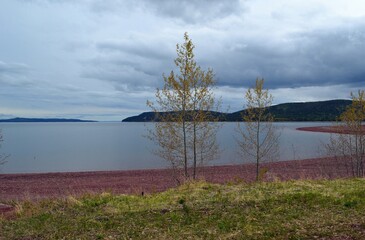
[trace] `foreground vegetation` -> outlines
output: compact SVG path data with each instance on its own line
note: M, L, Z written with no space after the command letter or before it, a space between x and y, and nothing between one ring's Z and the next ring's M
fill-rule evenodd
M15 216L9 219L0 218L0 239L150 239L260 239L365 239L365 179L343 180L297 181L247 184L243 183L235 183L224 185L218 185L201 182L186 184L176 189L172 189L166 192L143 196L103 194L97 195L89 195L78 198L70 197L60 200L44 200L40 202L11 202L15 207L16 211Z

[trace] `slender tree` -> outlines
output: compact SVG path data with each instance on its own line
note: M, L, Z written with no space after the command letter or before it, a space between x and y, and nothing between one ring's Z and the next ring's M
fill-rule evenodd
M211 123L217 120L211 112L217 111L220 105L219 101L215 101L213 91L215 84L214 74L211 68L205 71L198 66L194 58L194 45L186 32L184 38L184 43L181 45L177 44L177 57L174 62L178 70L178 74L173 71L167 76L163 75L164 85L162 89L157 89L156 94L156 103L146 102L157 115L158 122L155 123L154 129L150 130L148 137L158 145L157 155L168 161L174 170L175 176L183 168L183 175L185 179L191 178L195 179L197 175L197 167L214 158L218 152L218 146L215 139L219 124Z
M279 136L273 124L273 116L267 112L267 108L271 106L273 98L268 90L263 89L264 79L259 79L258 77L254 88L249 88L245 94L246 106L246 110L242 112L242 117L243 123L239 122L236 129L240 136L236 139L239 146L240 151L244 158L254 159L256 163L256 181L260 180L259 179L260 164L271 159L272 160L276 158L279 150L278 140Z
M364 177L365 171L364 167L365 157L365 126L362 124L365 120L365 94L364 90L359 90L357 95L351 93L352 103L340 116L340 122L336 123L338 129L340 129L339 133L331 134L330 141L326 146L328 153L336 159L346 163L351 175L355 177Z

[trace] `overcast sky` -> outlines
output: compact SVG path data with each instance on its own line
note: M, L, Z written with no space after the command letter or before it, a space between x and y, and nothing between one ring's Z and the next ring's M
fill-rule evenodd
M256 77L263 77L274 98L275 103L349 98L350 92L365 87L365 2L361 0L274 0L198 0L45 0L0 0L0 117L59 117L104 120L117 120L149 110L146 106L146 100L154 100L155 88L162 86L162 75L174 69L173 60L176 56L176 43L183 43L183 32L188 32L196 47L195 52L197 62L204 68L212 67L218 81L217 96L222 96L224 110L229 106L230 112L242 109L244 105L244 90L253 85Z

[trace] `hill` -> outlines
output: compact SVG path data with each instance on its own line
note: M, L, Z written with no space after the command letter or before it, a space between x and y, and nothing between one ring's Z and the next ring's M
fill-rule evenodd
M286 103L273 106L269 107L268 110L274 117L276 121L335 121L341 114L351 102L350 100L330 100L328 101L311 102L293 103ZM246 111L244 110L236 112L227 115L227 121L239 121L242 113L243 115Z
M177 113L178 112L161 112L157 114L153 112L145 112L137 116L135 116L129 117L121 121L124 122L158 122L160 121L168 115L173 115ZM211 116L211 119L218 119L223 122L227 115L227 114L219 112L211 111L206 111L206 115L208 116L208 120ZM187 121L191 120L191 113L193 112L188 112L187 115L186 119Z
M96 122L94 121L88 120L72 119L54 118L14 118L10 119L0 119L0 122Z
M287 103L275 105L268 108L268 110L274 117L276 121L335 121L351 102L350 100L331 100L327 101L308 102L296 103ZM123 120L123 122L155 122L160 121L156 113L152 112L145 112L137 116L129 117ZM245 114L246 110L236 111L238 112L229 113L211 112L207 113L215 117L218 117L219 121L241 121L242 117L241 118L242 114ZM161 114L175 114L170 112L168 113L158 113Z

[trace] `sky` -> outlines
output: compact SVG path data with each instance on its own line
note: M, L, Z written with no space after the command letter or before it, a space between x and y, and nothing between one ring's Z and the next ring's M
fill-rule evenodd
M334 99L349 99L350 93L365 88L365 2L361 0L274 0L113 0L0 0L0 118L19 117L51 117L74 118L108 121L119 121L126 117L150 110L146 105L147 100L154 101L156 88L161 87L163 83L162 74L175 70L176 44L183 43L183 35L187 31L194 44L196 61L204 69L213 68L217 82L216 95L222 99L222 109L231 112L241 110L244 106L244 93L248 87L252 87L257 77L265 78L265 87L269 89L274 98L274 103L315 101Z

